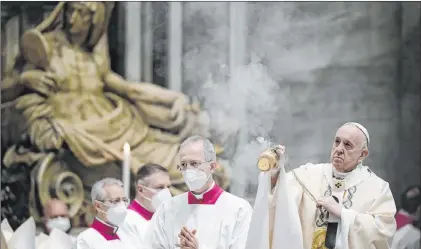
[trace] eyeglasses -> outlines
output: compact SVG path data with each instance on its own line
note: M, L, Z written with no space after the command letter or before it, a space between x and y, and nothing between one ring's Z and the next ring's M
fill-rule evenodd
M139 185L148 190L154 193L156 193L166 188L168 188L171 186L167 186L163 187L163 186L153 188L145 186L141 184L139 184Z
M186 169L190 166L192 168L199 169L200 166L206 163L208 163L211 161L184 161L186 162L181 162L181 163L177 165L177 169L181 171L187 170Z
M128 198L115 198L117 199L107 200L98 200L101 202L105 204L109 204L116 205L122 202L123 203L126 205L128 205L130 203L130 199Z

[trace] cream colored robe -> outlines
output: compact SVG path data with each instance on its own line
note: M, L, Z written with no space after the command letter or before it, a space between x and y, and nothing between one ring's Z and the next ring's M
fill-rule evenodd
M317 199L322 196L329 196L333 194L338 197L345 208L342 209L341 219L339 223L336 244L336 249L385 249L389 248L388 239L393 236L396 229L396 223L394 217L396 210L395 202L390 189L389 184L377 176L367 166L359 166L345 178L345 186L339 189L335 188L332 177L332 164L306 164L294 170L297 176L301 181L314 196ZM303 236L304 249L313 249L324 248L324 240L326 232L326 226L321 226L327 222L326 214L316 208L316 204L304 190L291 172L287 173L288 190L292 195L299 210ZM274 238L277 231L273 231L275 212L275 205L276 201L274 197L270 206L270 228Z

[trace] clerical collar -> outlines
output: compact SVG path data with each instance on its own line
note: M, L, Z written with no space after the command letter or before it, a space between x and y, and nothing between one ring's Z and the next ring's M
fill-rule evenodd
M143 207L135 198L129 206L128 209L132 210L139 214L140 215L146 220L150 221L154 213L148 210L144 207Z
M400 214L404 215L405 216L409 216L407 217L412 216L411 214L406 211L402 209L399 209L397 213Z
M220 196L220 195L225 191L221 188L214 182L211 188L204 193L199 195L193 194L190 190L188 193L188 204L201 204L214 205L217 201Z
M195 197L197 199L203 199L204 194L205 194L213 189L215 185L215 183L213 180L212 184L209 189L204 192L205 193L199 194L195 194L192 192L191 192Z
M337 171L335 167L332 166L332 170L333 178L335 178L339 180L343 180L344 179L354 171L346 172L341 172Z
M118 240L120 239L116 233L118 229L118 227L110 225L101 220L97 217L96 217L93 222L91 226L91 228L95 229L98 232L108 241L113 240Z

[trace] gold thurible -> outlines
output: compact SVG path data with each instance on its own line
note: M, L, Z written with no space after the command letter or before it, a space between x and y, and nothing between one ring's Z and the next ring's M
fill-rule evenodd
M283 149L279 146L275 146L263 152L260 156L257 165L259 170L264 171L262 172L268 171L272 169L280 167L279 166L279 162L281 158L282 152Z

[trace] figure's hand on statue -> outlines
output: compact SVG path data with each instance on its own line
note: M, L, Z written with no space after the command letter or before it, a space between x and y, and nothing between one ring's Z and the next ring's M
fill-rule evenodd
M54 150L58 152L63 148L64 143L64 139L61 132L57 131L51 123L48 118L43 118L39 119L36 119L28 129L28 133L32 144L34 144L38 149L42 151L49 150Z
M198 230L194 229L191 231L187 228L183 226L181 230L179 235L178 235L180 239L180 247L183 249L199 249L199 244L195 235L197 231Z
M323 207L331 214L339 218L341 218L341 216L342 206L337 202L335 200L332 196L322 196L317 202L317 207Z
M185 121L187 112L188 100L184 95L181 95L180 97L175 100L172 106L170 113L170 118L174 120L175 123L183 123L181 122Z
M40 70L29 70L21 74L20 78L20 82L24 85L28 87L37 91L39 91L46 94L51 92L51 90L58 90L58 81L59 81L58 77L54 74L49 72L45 72Z

